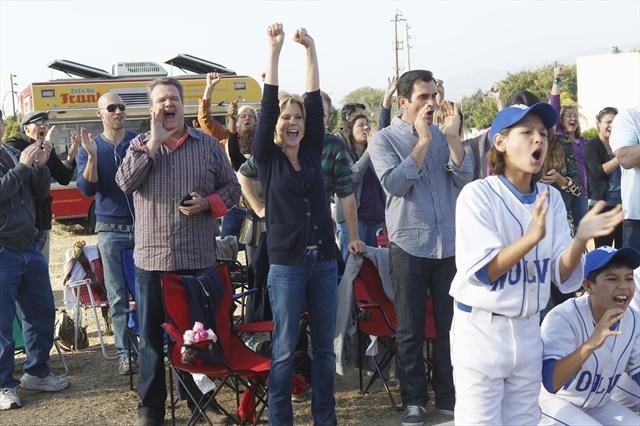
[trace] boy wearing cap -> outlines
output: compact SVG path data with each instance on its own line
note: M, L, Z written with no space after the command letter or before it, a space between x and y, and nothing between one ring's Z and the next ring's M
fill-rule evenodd
M75 156L79 147L79 143L73 143L69 151L66 165L59 159L54 150L51 139L55 126L49 127L48 114L45 112L33 111L24 115L21 121L20 133L17 137L10 139L6 143L21 152L34 143L46 146L51 153L46 160L46 166L49 170L52 178L62 185L67 185L72 179L75 166ZM37 246L43 253L48 262L49 254L49 243L52 215L51 205L53 197L49 196L35 200L35 225L38 231L35 242Z
M578 298L569 300L551 310L542 323L543 355L543 388L540 395L540 405L544 418L553 420L557 424L585 425L614 424L639 424L640 417L610 397L622 375L627 373L636 383L640 383L640 321L638 312L629 308L635 289L633 270L640 265L640 252L629 246L618 250L605 245L587 254L585 263L583 284L586 294Z
M557 118L552 106L545 103L537 103L531 106L516 105L503 109L496 117L490 129L490 137L493 143L488 159L493 175L466 185L459 195L456 207L456 259L457 273L452 283L450 293L455 300L451 336L452 358L456 391L455 424L489 424L522 425L538 424L540 417L538 402L541 382L542 344L540 337L539 313L548 303L552 282L564 293L576 290L582 282L582 255L590 238L610 232L623 219L620 206L603 214L604 202L598 204L584 216L572 240L566 218L566 210L559 191L553 187L538 181L548 146L548 129L555 125Z

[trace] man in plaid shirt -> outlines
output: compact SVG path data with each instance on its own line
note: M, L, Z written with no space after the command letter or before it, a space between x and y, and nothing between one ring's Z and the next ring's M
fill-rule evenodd
M197 275L203 270L216 265L215 236L216 218L224 215L228 208L236 204L240 196L240 188L232 168L221 146L216 139L186 125L184 120L183 91L178 79L162 78L152 81L148 88L151 117L151 131L140 135L132 140L126 157L116 174L116 181L122 190L133 195L136 216L134 249L137 308L140 325L140 374L138 386L139 403L137 424L150 425L161 424L164 418L166 393L163 354L162 330L160 326L164 319L160 278L163 272L173 272L188 275Z

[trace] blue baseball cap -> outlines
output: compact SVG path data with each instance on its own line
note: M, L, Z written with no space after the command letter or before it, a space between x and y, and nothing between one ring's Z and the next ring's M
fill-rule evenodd
M587 278L592 272L605 266L615 258L622 260L629 264L634 269L640 266L640 251L631 247L624 247L616 250L615 248L608 246L601 246L589 252L586 256L584 271L584 277Z
M513 126L523 119L528 113L534 113L540 117L547 129L553 127L557 122L557 114L555 110L550 104L542 102L538 102L529 107L521 104L512 105L501 110L494 119L490 129L490 141L492 145L495 135L503 130Z

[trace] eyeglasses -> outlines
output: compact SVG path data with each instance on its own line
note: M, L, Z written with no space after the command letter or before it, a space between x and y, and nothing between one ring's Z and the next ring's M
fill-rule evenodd
M116 108L123 112L126 110L126 106L123 104L110 104L105 107L101 108L104 109L105 109L110 113L111 113L115 112Z

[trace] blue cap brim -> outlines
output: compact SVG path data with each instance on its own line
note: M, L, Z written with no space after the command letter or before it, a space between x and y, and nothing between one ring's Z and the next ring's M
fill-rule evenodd
M598 248L587 254L587 258L585 262L584 277L587 278L592 272L602 268L615 259L619 259L625 261L633 269L640 267L640 252L634 248L630 247L624 247L614 251L608 252L598 251Z
M557 114L555 110L549 103L539 102L527 108L515 106L508 107L499 112L492 124L490 131L490 140L492 145L495 135L504 130L513 126L523 119L528 113L533 113L540 117L546 129L553 127L557 122Z

